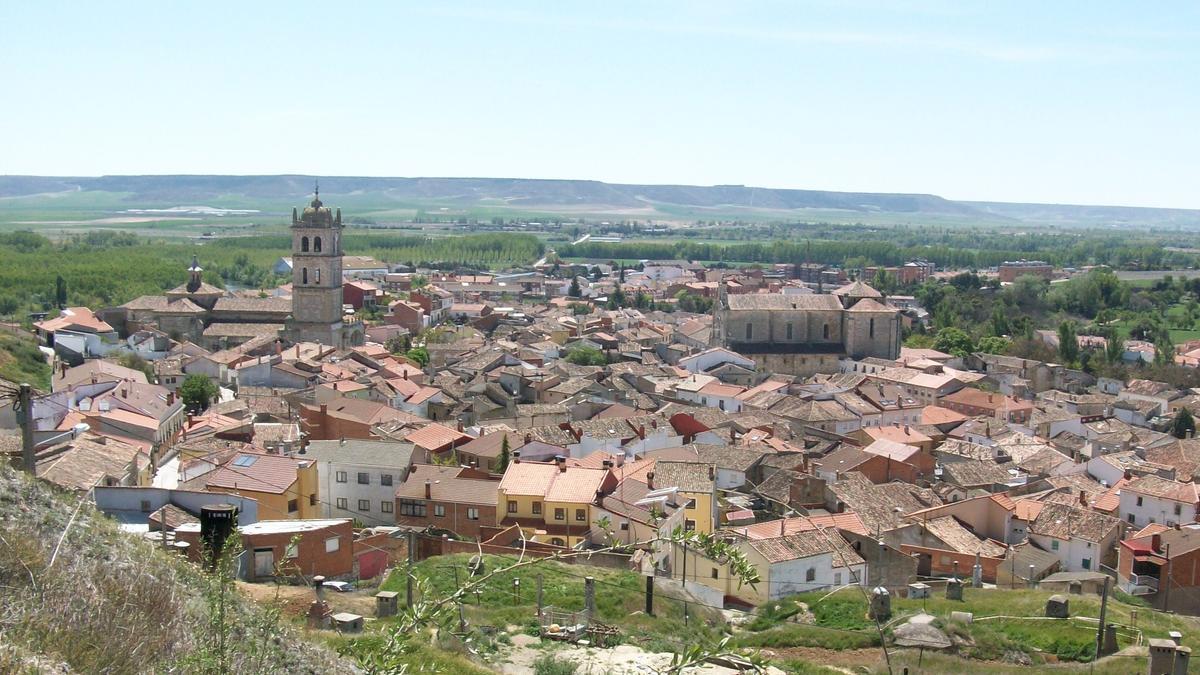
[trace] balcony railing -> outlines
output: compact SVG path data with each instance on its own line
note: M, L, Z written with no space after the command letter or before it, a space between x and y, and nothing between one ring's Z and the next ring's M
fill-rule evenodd
M1132 595L1147 595L1157 593L1159 586L1159 578L1147 575L1131 575L1127 584L1128 592Z

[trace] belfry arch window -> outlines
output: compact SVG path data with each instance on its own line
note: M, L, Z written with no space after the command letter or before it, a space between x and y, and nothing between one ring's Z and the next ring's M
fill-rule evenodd
M307 236L303 236L301 240L301 252L309 252L309 240Z
M314 238L313 247L314 252L322 252L322 242L321 237L318 236Z
M828 340L830 336L829 324L825 323L827 324L823 324L823 339Z
M308 282L308 272L307 268L302 268L302 284L307 284Z

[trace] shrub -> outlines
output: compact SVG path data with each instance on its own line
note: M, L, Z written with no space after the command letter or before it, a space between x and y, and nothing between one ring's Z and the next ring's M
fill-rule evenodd
M532 664L534 675L574 675L577 671L578 667L575 663L565 659L561 659L553 654L546 653L538 657Z

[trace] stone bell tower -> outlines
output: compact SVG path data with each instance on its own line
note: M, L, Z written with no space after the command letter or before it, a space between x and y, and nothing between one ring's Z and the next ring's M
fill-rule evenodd
M321 202L317 186L312 202L299 213L293 208L291 229L292 237L292 314L285 326L286 337L293 342L317 342L338 347L361 345L363 341L363 328L361 323L343 321L342 240L343 227L340 209L335 213Z

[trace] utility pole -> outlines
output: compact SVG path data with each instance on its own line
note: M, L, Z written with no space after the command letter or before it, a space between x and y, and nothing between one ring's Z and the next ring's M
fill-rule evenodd
M36 464L33 421L31 408L32 394L32 386L27 383L20 383L18 390L17 404L19 408L18 420L22 431L22 468L32 476L36 476Z
M537 615L540 621L543 617L543 575L539 572L536 579L537 583Z
M1106 613L1106 609L1109 592L1109 588L1110 578L1105 574L1102 592L1102 598L1099 616L1099 620L1096 639L1095 652L1092 659L1093 663L1098 659L1102 648L1105 629Z
M1164 544L1164 555L1166 559L1166 571L1165 578L1160 581L1160 586L1165 583L1165 588L1160 588L1163 593L1163 598L1161 610L1166 612L1169 608L1169 599L1171 583L1172 565L1170 554L1170 544Z

